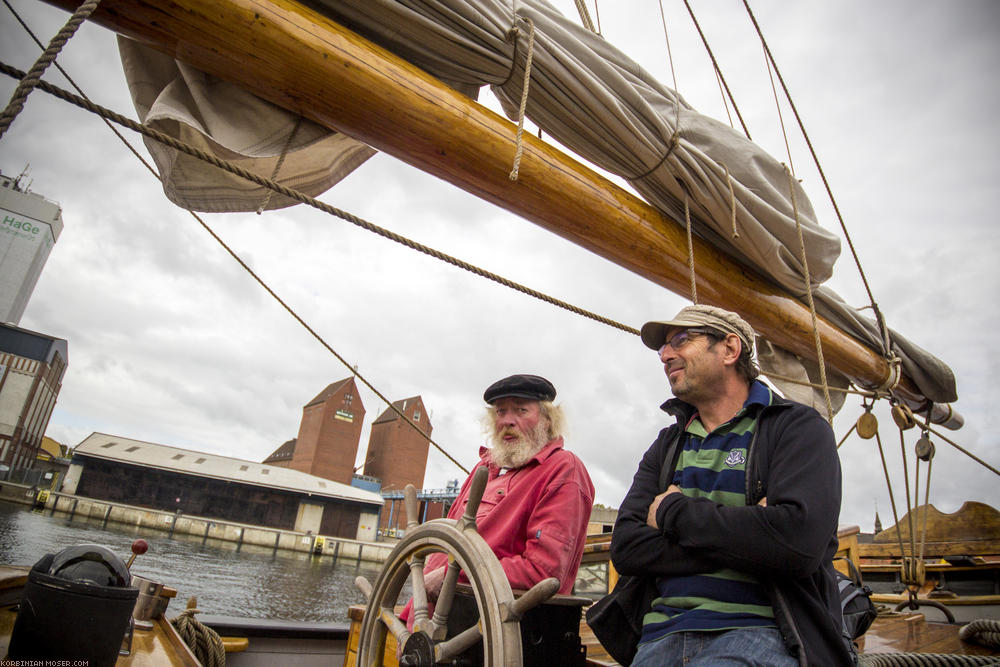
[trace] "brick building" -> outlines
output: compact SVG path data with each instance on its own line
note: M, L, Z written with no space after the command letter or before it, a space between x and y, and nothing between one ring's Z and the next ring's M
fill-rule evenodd
M331 384L304 406L298 437L283 444L264 460L264 464L288 468L349 485L352 479L365 413L353 376Z
M417 396L393 402L394 406L411 420L423 433L416 429L389 407L373 422L364 468L364 475L381 479L383 494L403 490L408 483L419 489L423 489L423 484L429 448L429 439L433 429L421 397ZM393 520L404 526L407 518L400 502L399 515ZM389 525L389 516L383 512L382 521L383 528Z

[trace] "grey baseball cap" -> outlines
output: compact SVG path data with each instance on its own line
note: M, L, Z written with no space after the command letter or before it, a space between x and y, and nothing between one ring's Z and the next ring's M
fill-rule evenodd
M752 354L754 347L755 333L752 327L736 313L717 307L706 305L693 305L683 308L672 320L662 321L651 321L644 324L641 329L641 338L644 344L651 349L658 350L664 345L668 331L678 328L709 327L725 333L736 334Z

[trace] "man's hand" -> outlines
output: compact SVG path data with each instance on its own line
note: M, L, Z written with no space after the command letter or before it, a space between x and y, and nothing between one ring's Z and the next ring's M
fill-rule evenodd
M682 493L681 488L671 483L668 489L654 498L649 507L647 515L647 525L657 529L659 529L656 518L656 514L659 506L663 499L669 495L676 493Z

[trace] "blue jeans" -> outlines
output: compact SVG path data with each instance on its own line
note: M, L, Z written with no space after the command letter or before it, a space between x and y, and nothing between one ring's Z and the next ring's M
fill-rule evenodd
M797 667L798 661L789 654L777 628L746 628L715 632L680 632L666 635L659 639L639 645L637 654L631 663L632 667L671 667L676 666L693 667L697 666L714 667Z

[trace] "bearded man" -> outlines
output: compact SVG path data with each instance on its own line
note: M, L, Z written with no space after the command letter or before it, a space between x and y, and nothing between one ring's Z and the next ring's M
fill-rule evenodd
M561 406L552 405L557 392L551 382L539 376L520 374L501 379L486 389L484 399L488 406L484 422L490 437L491 448L481 447L479 461L464 484L448 515L452 520L461 517L467 504L472 480L478 468L488 467L488 480L476 517L478 532L493 550L513 589L527 589L550 576L560 580L559 593L568 594L572 591L585 543L586 530L593 504L594 487L583 464L577 456L565 449L562 435L563 413ZM429 595L436 596L444 576L447 557L439 552L428 557L424 576Z

